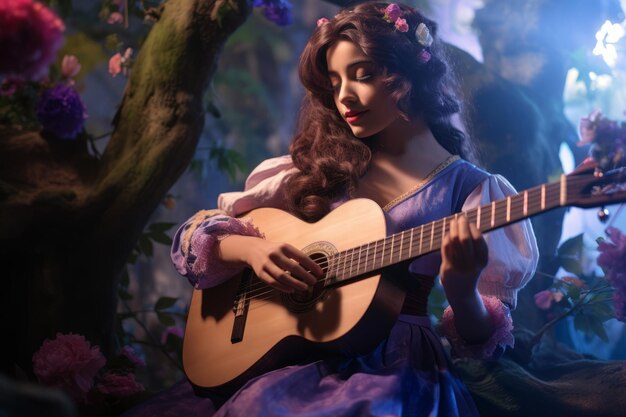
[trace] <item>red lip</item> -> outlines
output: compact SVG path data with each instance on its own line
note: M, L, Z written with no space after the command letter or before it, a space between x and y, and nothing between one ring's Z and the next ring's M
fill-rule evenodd
M367 110L362 110L364 111L348 111L344 113L345 120L349 123L353 123L359 120L363 114L367 112Z

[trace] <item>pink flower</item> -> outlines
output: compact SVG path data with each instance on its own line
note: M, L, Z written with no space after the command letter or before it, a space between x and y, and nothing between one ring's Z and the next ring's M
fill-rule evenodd
M327 18L323 17L317 20L317 27L319 27L330 22L329 21Z
M96 374L105 364L106 360L97 346L91 347L90 343L81 335L71 334L66 335L57 333L56 338L52 340L45 340L41 347L33 356L33 371L42 384L61 388L77 400L82 400L85 394L92 388Z
M120 354L125 357L134 365L138 367L144 367L146 364L144 360L137 355L135 351L131 346L127 345L121 349Z
M38 80L45 76L49 66L54 60L57 52L63 41L62 34L65 29L63 22L49 9L42 4L28 0L0 0L0 50L2 54L0 61L0 75L20 77L25 79Z
M402 13L401 9L400 8L397 4L393 3L391 3L386 7L385 12L383 17L386 21L390 22L394 22L399 18L401 17Z
M418 53L418 60L423 63L427 63L431 58L431 55L429 51L425 49L424 49Z
M544 290L539 292L534 295L534 301L536 306L542 310L546 310L550 308L554 300L554 293L549 290Z
M579 137L579 141L577 142L577 146L583 146L591 143L595 139L597 127L597 122L602 118L602 114L599 110L595 110L590 113L588 117L580 119L578 129Z
M117 374L110 372L106 372L97 385L96 388L100 393L117 398L124 398L144 391L145 389L142 384L138 383L135 378L135 375L131 373L127 374Z
M69 78L75 77L79 72L81 68L81 65L77 57L73 55L65 55L62 60L61 68L61 72L64 77Z
M110 58L108 66L109 72L113 77L121 73L127 77L130 66L130 60L132 56L133 52L132 48L127 48L123 56L119 53L117 53Z
M109 16L107 20L107 23L110 24L120 24L124 22L124 17L121 13L117 12L112 12Z
M407 32L409 28L409 27L405 19L401 18L397 18L395 22L395 27L398 31L403 32Z

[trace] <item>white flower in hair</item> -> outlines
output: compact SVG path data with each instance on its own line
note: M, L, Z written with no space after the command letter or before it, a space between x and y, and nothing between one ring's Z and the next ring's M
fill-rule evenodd
M431 36L429 28L423 23L420 23L417 27L415 31L415 36L417 41L425 48L430 47L433 42L433 37Z

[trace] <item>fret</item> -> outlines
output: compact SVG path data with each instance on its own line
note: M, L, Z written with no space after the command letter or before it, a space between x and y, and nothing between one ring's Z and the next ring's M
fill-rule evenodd
M481 213L482 207L480 206L478 206L477 211L477 216L476 225L478 230L480 230L481 222Z
M347 255L347 251L345 251L343 257L344 255L343 262L343 279L345 279L346 273L346 267Z
M446 219L444 216L443 221L443 225L441 227L441 239L443 242L443 237L446 233Z
M409 258L411 258L413 246L413 238L414 230L416 229L411 229L411 233L409 245Z
M362 246L360 246L358 251L358 255L357 266L356 275L359 275L359 269L361 264Z
M420 228L420 239L419 254L420 254L424 253L422 251L423 238L424 226L423 224Z
M495 224L495 201L492 201L491 204L491 228L493 228Z
M567 179L565 175L566 174L562 174L560 180L560 205L562 206L566 205L567 201Z
M390 259L389 262L391 264L393 260L394 247L394 243L395 235L392 235L391 244L391 250L389 252Z
M523 215L526 216L528 215L528 191L524 191L523 194Z
M404 235L405 231L403 230L400 237L400 246L399 251L398 260L399 262L402 258L402 250L404 239Z
M511 197L509 196L507 196L506 200L507 204L506 213L506 221L509 222L510 222L511 214Z
M384 257L385 248L385 244L387 239L384 239L383 242L383 244L381 256L381 260L380 267L384 266L383 265Z
M368 241L366 250L364 272L367 272L368 270L368 263L369 251L370 243L372 242L369 242Z
M545 184L543 185L541 185L541 207L540 205L541 210L543 210L545 209L545 205L546 189Z
M434 234L435 226L435 222L432 222L431 232L430 241L430 248L432 251L433 245Z
M376 260L377 250L378 241L377 241L373 243L375 243L373 259L372 264L372 269L375 269Z

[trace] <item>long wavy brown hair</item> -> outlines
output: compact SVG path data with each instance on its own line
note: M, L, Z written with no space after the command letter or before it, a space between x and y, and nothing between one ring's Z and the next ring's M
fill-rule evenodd
M328 48L341 39L352 41L383 70L384 82L402 113L410 120L418 117L425 121L438 142L449 151L471 161L475 160L473 148L468 137L452 124L452 116L460 113L461 108L454 92L456 83L447 63L437 35L436 24L411 7L400 5L402 16L410 27L405 33L396 30L394 24L382 19L389 3L367 2L340 11L333 19L317 28L304 49L299 62L299 75L306 91L300 111L296 132L290 148L290 153L299 172L289 178L285 191L291 211L308 221L316 221L329 212L333 200L344 195L349 195L355 190L359 179L367 170L372 155L367 141L355 137L335 106L332 87L328 75L326 57ZM417 57L424 48L415 38L415 28L423 22L429 29L434 41L428 50L432 56L426 63Z

